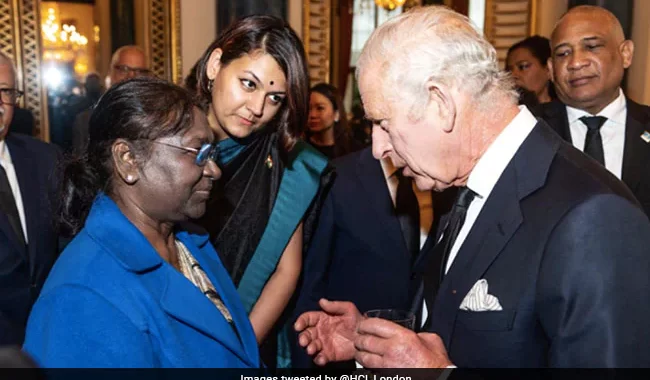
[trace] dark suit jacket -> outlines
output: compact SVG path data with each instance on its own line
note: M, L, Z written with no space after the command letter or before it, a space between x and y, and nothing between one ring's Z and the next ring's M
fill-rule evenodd
M28 241L28 247L20 245L5 215L0 213L0 345L11 344L22 344L28 315L53 264L57 255L57 236L53 222L54 200L56 184L56 169L60 154L56 147L33 138L10 132L5 140L13 162L21 193L26 221Z
M411 309L414 291L420 282L412 271L412 261L407 249L380 162L373 158L370 147L332 161L338 173L322 208L316 232L304 260L303 271L303 282L299 292L294 320L304 311L319 310L318 299L325 298L332 300L353 302L362 313L368 310L384 308ZM313 360L299 347L292 363L296 367L308 367ZM436 229L436 219L431 229Z
M82 154L85 150L88 143L89 135L89 120L92 113L92 109L86 109L76 115L73 125L72 130L72 145L73 153L78 154Z
M17 107L14 108L14 112L12 120L10 124L9 130L15 133L19 133L24 134L29 136L33 136L35 123L33 114L30 110Z
M636 103L627 98L627 116L622 174L622 179L642 205L646 215L650 215L650 143L646 143L640 136L646 131L650 132L650 107ZM568 142L572 142L568 118L565 105L558 101L543 104L534 110L535 115L547 121L559 135Z
M650 367L650 298L647 291L650 287L650 223L628 188L603 167L564 141L544 123L540 121L523 143L499 179L443 281L432 308L433 323L431 331L440 335L454 364L463 367ZM476 312L459 310L459 306L474 284L482 278L488 281L488 293L498 298L503 310Z

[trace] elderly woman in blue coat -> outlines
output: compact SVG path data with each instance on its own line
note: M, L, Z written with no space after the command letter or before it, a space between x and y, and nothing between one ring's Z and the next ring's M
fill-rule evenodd
M43 367L259 367L259 355L255 335L233 284L204 231L185 222L203 215L213 182L222 174L215 162L217 154L212 133L205 115L196 107L190 94L175 85L153 78L140 78L124 82L111 88L100 100L91 116L88 147L85 156L68 164L65 174L61 220L76 236L58 259L29 318L24 349Z

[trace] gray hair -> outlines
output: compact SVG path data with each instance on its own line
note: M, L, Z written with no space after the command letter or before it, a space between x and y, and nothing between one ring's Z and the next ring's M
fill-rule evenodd
M442 6L424 6L414 8L384 23L373 32L363 49L357 64L356 74L357 78L370 63L375 64L385 78L385 93L395 93L402 97L404 92L394 90L395 87L408 91L423 106L428 99L425 83L430 80L461 89L470 94L479 104L488 104L489 98L485 95L498 91L508 96L516 103L518 96L514 88L514 83L508 74L499 69L496 50L475 28L467 17Z
M13 61L8 55L1 51L0 52L0 65L6 65L11 67L14 79L14 81L18 81L17 75L17 71L15 65Z

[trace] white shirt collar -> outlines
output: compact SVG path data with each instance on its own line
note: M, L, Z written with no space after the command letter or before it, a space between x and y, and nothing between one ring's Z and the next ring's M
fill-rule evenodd
M5 168L9 165L11 164L11 159L8 153L8 149L6 147L6 143L4 139L0 141L0 164Z
M520 111L515 117L496 138L479 160L470 174L468 179L467 186L476 193L479 198L486 199L490 194L495 185L523 142L534 128L537 123L537 119L533 115L525 106L519 106Z
M568 104L566 107L569 124L576 122L580 117L587 116L603 116L612 121L618 124L625 125L626 123L625 117L626 103L626 99L621 88L619 88L619 96L596 115L592 115L583 110L568 106Z
M393 165L392 161L389 157L385 157L380 159L380 162L384 176L386 180L393 176L398 169Z

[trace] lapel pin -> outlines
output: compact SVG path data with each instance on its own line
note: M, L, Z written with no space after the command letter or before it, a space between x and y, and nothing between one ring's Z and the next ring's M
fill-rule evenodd
M265 162L267 168L271 169L273 166L273 162L270 154L269 154Z
M646 131L644 131L642 135L641 133L641 139L643 139L646 143L650 143L650 132Z

